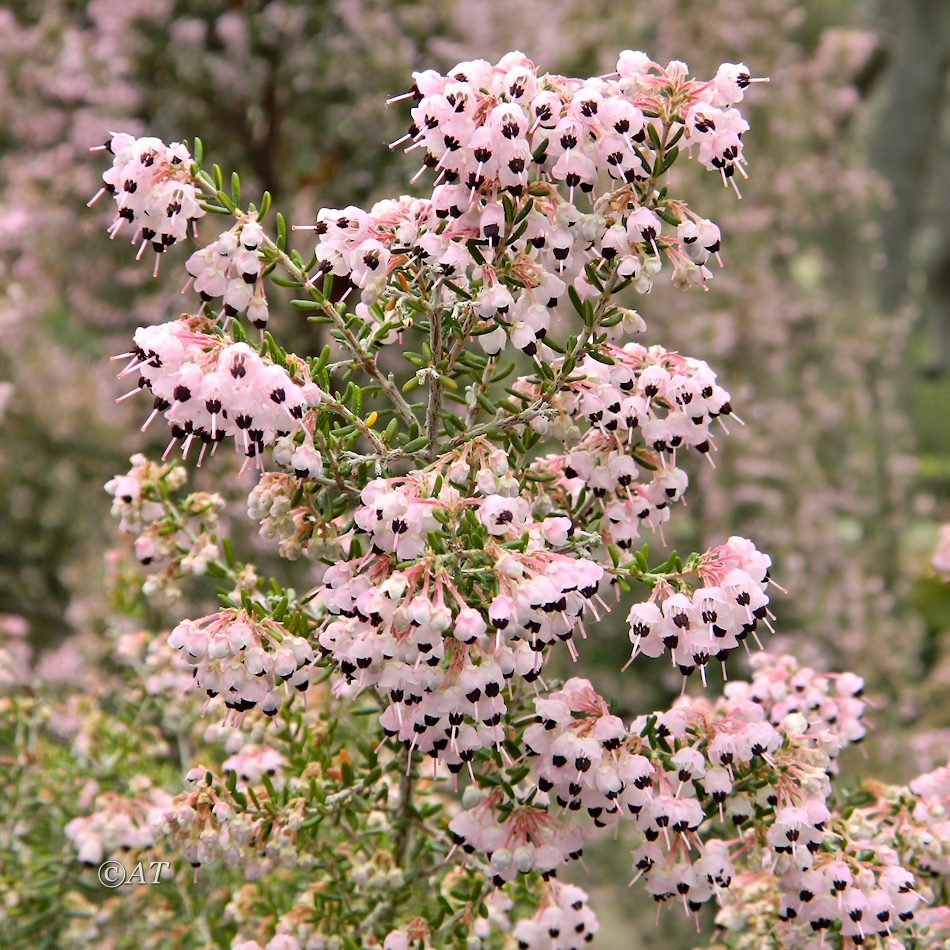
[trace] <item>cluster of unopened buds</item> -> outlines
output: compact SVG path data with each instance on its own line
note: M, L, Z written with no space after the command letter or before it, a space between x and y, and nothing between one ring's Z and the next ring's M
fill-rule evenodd
M259 524L262 538L277 542L280 556L294 560L304 554L314 558L326 555L337 556L336 538L339 533L335 521L327 519L306 502L300 490L304 482L334 485L324 472L323 454L315 447L305 419L303 438L298 433L281 437L275 442L272 453L273 463L284 471L262 472L258 482L248 497L248 517Z
M192 158L187 148L181 143L166 144L157 138L137 138L126 133L114 133L103 147L113 155L113 164L102 176L105 183L93 202L106 192L112 195L117 207L115 220L109 232L113 238L126 222L132 226L132 242L141 241L138 257L150 244L156 255L160 255L170 246L187 237L194 221L204 215L191 174Z
M320 272L345 277L362 292L356 314L368 322L390 322L406 286L422 286L434 305L464 308L471 331L488 354L498 354L508 343L533 356L555 356L543 348L551 311L570 286L582 301L603 292L603 281L632 282L637 292L648 292L666 257L678 286L703 285L712 276L705 263L720 247L719 229L678 202L660 208L652 188L660 164L673 161L681 138L689 154L696 146L700 162L734 183L734 171L744 174L741 137L748 127L735 107L752 78L743 64L723 64L713 82L690 81L683 63L655 64L643 53L627 51L620 56L615 77L578 80L539 72L522 53L509 53L494 65L482 60L459 64L446 76L430 71L414 74L412 123L407 134L392 146L424 154L420 175L429 167L436 175L432 197L380 201L369 212L353 207L320 210L315 227ZM602 172L613 188L596 199L592 194ZM592 195L584 212L575 203L575 193ZM394 270L403 275L403 283L391 280Z
M177 795L163 815L162 833L170 839L186 861L195 869L218 862L241 870L250 881L274 869L295 867L298 862L295 832L302 818L299 810L290 809L274 815L251 814L238 805L228 790L209 780L207 769L197 766L185 776L194 789ZM258 801L265 801L268 795L264 786L257 786L255 794Z
M310 552L310 544L315 525L312 513L306 508L299 505L294 508L293 501L300 483L297 477L280 472L264 472L249 495L247 510L249 519L260 524L260 533L263 538L278 542L279 555L292 561L298 558L305 552Z
M104 488L113 497L112 514L119 519L120 530L134 536L133 546L136 558L150 570L142 589L149 595L161 594L173 600L178 594L175 581L180 574L203 575L220 553L213 537L225 501L218 494L196 491L181 499L174 512L163 501L163 492L171 493L183 488L187 478L185 470L173 464L153 463L138 453L131 457L129 471L110 480Z
M275 716L292 690L303 692L309 687L313 674L314 652L308 641L302 637L292 635L273 619L257 620L244 610L227 609L199 619L183 621L174 628L168 638L168 645L180 651L183 658L194 670L194 684L206 692L210 702L220 695L229 711L225 717L238 724L248 710L258 708L266 715Z
M132 795L124 797L114 792L103 792L97 796L94 810L91 815L74 818L66 825L65 834L77 851L79 860L88 866L97 866L108 857L127 852L141 852L153 847L164 811L171 803L171 796L160 789L153 787L147 779L137 778L131 784Z
M768 597L766 590L769 580L770 558L758 551L749 540L733 536L725 543L709 550L699 557L694 570L703 585L695 588L673 586L665 580L656 581L650 600L633 605L628 615L632 646L631 661L641 654L650 657L658 657L669 651L672 661L685 677L699 669L705 683L705 668L711 657L723 663L727 656L751 635L758 640L756 630L760 621L769 624Z
M138 375L138 386L128 396L144 388L154 396L153 409L142 430L158 415L163 413L171 429L171 440L163 456L165 460L179 441L186 459L193 443L200 443L199 466L209 445L213 454L219 442L233 437L236 449L262 466L264 449L278 438L299 429L306 409L321 402L322 392L309 378L302 364L295 368L299 382L283 367L260 355L245 342L233 343L214 332L214 325L202 317L186 317L172 322L138 329L134 336L135 350L121 356L130 360L119 376Z
M261 254L265 238L263 230L256 220L247 220L222 233L217 240L193 253L188 259L185 266L195 290L207 305L221 298L222 315L232 317L246 313L248 321L262 331L268 323L268 307L261 275L264 266Z

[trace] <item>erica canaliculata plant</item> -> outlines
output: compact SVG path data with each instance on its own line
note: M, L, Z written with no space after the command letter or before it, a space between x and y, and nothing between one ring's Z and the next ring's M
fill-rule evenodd
M269 225L270 195L244 206L238 176L202 168L202 149L115 133L105 146L114 160L103 181L117 208L110 235L130 234L139 254L168 255L185 239L199 242L183 262L189 311L167 324L138 328L120 374L151 400L144 428L163 418L170 436L158 468L140 459L108 488L147 565L159 550L168 585L187 571L188 548L200 546L199 567L235 583L216 612L177 624L167 641L194 671L194 688L232 724L269 718L276 734L317 684L321 726L363 715L367 771L340 767L332 775L345 786L327 795L318 770L263 746L225 764L226 780L197 765L160 827L193 867L222 862L254 877L305 865L312 809L354 797L354 832L378 835L397 890L424 868L423 885L373 903L360 927L365 943L392 947L492 944L507 926L521 948L577 947L599 929L585 892L557 877L597 834L624 834L632 850L632 875L656 901L695 917L711 899L722 905L723 936L741 911L747 873L766 876L782 899L755 926L788 945L919 939L914 910L932 895L915 875L916 857L889 846L857 847L831 787L840 751L864 736L860 678L801 669L792 657L755 656L751 680L729 680L720 699L685 693L687 678L707 679L707 669L771 629L769 557L738 535L707 550L652 563L645 539L657 539L688 488L691 457L712 459L734 413L730 397L705 361L628 339L646 328L631 303L660 280L701 292L720 267L721 230L673 192L670 171L681 155L697 161L737 194L746 169L741 103L755 79L744 64L724 64L708 82L692 79L684 63L657 64L642 52L623 51L610 75L582 80L540 72L522 53L413 74L406 134L393 143L420 164L410 181L427 194L317 212L313 223L296 226L306 250L292 250L284 217ZM176 459L205 468L224 442L239 456L217 476L257 472L247 511L284 556L311 560L312 586L305 594L236 569L209 507L180 511L168 481ZM580 664L622 594L636 594L627 618L632 662L664 657L684 678L684 695L672 707L623 721L585 678L556 682L547 659ZM330 338L320 353L298 355L283 349L269 329L297 313ZM353 938L353 920L341 914L309 921L306 936L272 946L305 946L310 936ZM234 222L201 246L202 227L216 215ZM342 883L358 901L367 870ZM437 881L462 884L436 899Z

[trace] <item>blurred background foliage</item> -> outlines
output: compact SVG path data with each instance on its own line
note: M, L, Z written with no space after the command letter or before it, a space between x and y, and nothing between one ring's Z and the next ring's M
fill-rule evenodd
M24 617L39 648L106 629L109 606L104 558L113 530L102 485L134 451L157 447L138 431L140 405L118 407L108 354L123 352L132 329L177 313L180 269L152 279L127 251L102 240L108 213L84 204L96 190L102 163L87 150L115 128L186 140L199 133L212 160L241 172L247 190L269 189L291 222L308 223L317 209L407 192L413 161L386 147L405 127L405 110L384 107L384 100L407 89L411 70L521 49L546 69L587 74L609 71L620 48L643 48L657 59L686 58L696 75L712 74L721 61L746 61L754 74L772 77L749 101L751 174L740 205L729 191L716 200L680 171L697 207L722 225L724 267L706 296L658 288L643 308L650 339L707 359L719 373L746 425L722 441L716 471L691 471L698 484L671 540L687 550L742 533L771 553L788 597L778 601L780 645L825 668L853 668L866 677L889 728L872 737L868 753L884 779L905 780L946 749L950 595L928 566L940 524L950 519L950 221L950 5L942 0L907 0L898 4L852 0L674 0L604 5L588 0L486 0L476 5L459 0L90 0L13 1L0 11L0 613ZM624 715L663 703L679 689L679 680L617 672L628 650L618 613L583 659ZM314 330L273 308L281 340L303 352L322 345ZM626 865L621 854L592 869L605 882ZM230 494L238 513L251 485L233 483ZM621 921L627 910L615 891L610 913ZM690 946L686 930L669 934L669 945ZM628 934L603 945L633 947Z

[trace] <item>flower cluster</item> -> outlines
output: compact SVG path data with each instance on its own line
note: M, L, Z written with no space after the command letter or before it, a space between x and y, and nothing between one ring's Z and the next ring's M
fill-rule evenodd
M75 818L65 827L65 834L76 849L80 861L90 867L99 865L106 858L120 852L139 852L152 848L155 843L158 825L172 797L160 789L152 786L149 780L141 777L132 782L132 795L127 798L110 791L97 796L95 809L90 815Z
M187 476L183 468L174 464L153 463L139 453L130 458L131 467L127 473L113 478L104 487L113 498L112 514L119 519L120 530L134 536L134 551L138 560L151 570L142 589L148 594L163 593L171 599L174 594L174 579L180 573L202 575L220 552L213 537L224 502L220 495L202 492L189 493L173 511L166 502L163 493L175 492L184 486Z
M555 407L570 418L586 420L592 431L629 446L637 435L648 449L671 456L680 448L694 448L701 453L708 453L714 445L710 425L715 419L732 413L729 393L717 383L716 375L704 361L682 356L658 346L647 348L632 341L622 346L606 345L599 355L611 361L587 357L571 371L572 382L554 400Z
M593 689L587 680L572 678L560 689L535 700L536 720L525 732L524 745L529 755L534 756L531 772L541 792L551 794L560 808L575 811L585 810L596 826L602 827L629 801L640 802L640 792L651 783L654 770L649 760L639 756L631 756L625 746L627 727L619 717L611 715L604 700Z
M445 77L432 70L414 73L412 120L407 151L424 148L425 165L437 171L440 177L488 195L502 189L518 195L533 177L542 175L571 188L591 192L601 171L616 181L632 183L650 174L639 147L647 143L651 117L666 98L680 104L688 145L698 144L702 164L719 169L725 179L743 166L741 137L748 127L737 110L729 108L741 101L751 78L745 64L723 64L711 83L689 81L685 64L672 62L664 69L642 52L626 50L620 55L613 78L571 79L553 74L539 74L534 64L519 52L508 53L494 66L483 60L460 63Z
M265 447L283 435L299 429L306 407L320 403L321 393L302 367L296 367L303 381L297 383L286 368L261 356L245 342L233 343L214 332L215 327L202 317L191 317L156 326L139 328L134 335L135 350L122 356L132 358L120 375L139 374L138 388L146 388L154 397L153 410L143 429L159 414L163 414L170 425L172 437L163 460L180 440L184 459L195 441L201 444L199 465L208 446L213 449L228 436L234 439L236 449L261 464Z
M280 472L264 472L250 493L248 499L247 512L250 519L260 524L260 536L268 540L277 541L280 556L294 561L304 553L311 554L311 542L318 525L311 511L302 505L294 506L293 502L298 489L300 476L296 477ZM293 454L298 458L296 464L305 465L301 446ZM279 461L280 447L280 441L274 451L275 461ZM308 473L309 469L299 468L300 472Z
M93 201L106 191L113 196L117 207L116 217L109 234L114 237L126 222L132 225L134 242L141 238L139 257L150 243L157 256L178 241L185 239L193 222L204 215L191 176L192 159L186 147L179 142L168 145L156 138L137 138L126 133L114 133L104 147L113 155L113 165L102 176L105 184Z
M950 760L946 765L917 777L910 783L909 788L916 798L912 805L909 817L915 828L911 830L905 826L900 837L913 849L914 862L931 876L950 876L950 774Z
M707 764L704 756L696 749L685 745L672 756L666 770L653 749L628 734L587 681L570 681L562 692L537 702L538 718L546 717L532 739L532 749L547 747L531 767L541 789L554 788L557 806L574 810L584 805L596 826L605 827L610 817L632 819L646 841L633 855L637 877L645 874L645 885L657 902L680 897L688 911L694 912L731 880L731 866L726 849L717 841L706 842L701 852L694 855L691 847L698 841L697 831L708 817L698 792L706 792L708 802L720 803L730 785L723 770ZM563 783L564 773L572 774L565 791ZM700 782L698 791L691 783Z
M479 610L460 599L448 578L419 564L404 571L389 572L387 559L377 558L371 564L349 561L327 569L318 598L332 616L318 640L357 691L371 685L390 699L381 721L386 733L446 764L451 772L458 772L478 749L500 744L505 735L500 723L507 709L504 697L505 684L514 678L531 682L538 678L543 660L542 648L557 640L570 640L597 587L602 569L590 562L586 582L582 571L571 575L566 568L575 560L542 550L531 554L503 553L497 560L515 576L499 576L501 591Z
M705 455L715 447L710 423L732 413L730 398L706 363L654 346L648 349L635 342L622 346L604 345L598 359L587 357L571 371L571 382L551 401L558 414L550 430L570 446L566 452L542 456L532 468L540 476L552 479L552 490L561 491L576 506L583 491L597 499L603 511L602 532L622 550L631 549L643 524L657 531L670 519L670 506L681 499L689 482L686 473L676 465L677 450L691 448ZM523 379L515 385L520 397L529 405L539 397L539 387ZM574 436L579 423L588 427L579 439Z
M252 324L263 331L268 321L268 307L261 275L263 264L261 256L265 233L256 220L248 220L222 233L217 240L193 253L186 262L185 266L195 290L204 302L209 304L217 298L222 298L222 313L229 318L244 313Z
M331 655L355 690L373 686L391 700L380 721L388 734L459 771L478 749L500 744L504 735L500 722L507 709L503 694L505 683L515 677L531 682L538 678L546 646L564 640L573 651L572 637L582 627L605 571L591 559L555 549L566 544L574 529L566 517L533 521L529 504L521 495L481 494L466 496L454 485L455 478L468 482L475 457L489 462L476 477L486 492L505 479L506 459L499 451L482 456L479 444L466 457L406 478L372 481L365 487L353 519L357 530L370 538L371 550L365 557L335 564L326 570L315 600L331 617L319 636L320 646ZM464 597L445 565L450 557L472 569L475 587ZM430 549L432 531L451 531L458 524L458 533L445 554ZM506 542L525 538L523 550L506 546Z
M321 210L316 217L316 256L322 272L344 277L362 292L356 314L371 324L398 321L406 287L420 287L435 305L463 310L465 322L487 354L498 355L507 343L537 358L555 355L544 346L553 308L570 287L578 302L599 295L605 282L632 282L639 293L648 292L665 259L672 265L674 282L679 286L704 285L711 276L705 260L719 249L719 229L678 202L660 206L653 189L657 176L675 160L678 140L698 149L700 161L731 181L737 168L744 175L741 136L748 127L735 107L750 79L745 66L725 64L711 83L690 80L682 63L660 66L641 53L626 52L619 57L617 77L579 80L539 72L522 53L509 53L494 66L482 60L459 64L446 77L431 71L415 74L411 128L397 144L424 152L422 171L433 168L437 178L431 197L380 201L369 212L353 207ZM594 197L595 185L601 175L612 183L610 192ZM584 212L575 202L575 192L592 196ZM382 331L376 341L391 338Z
M727 696L713 703L684 696L671 710L638 717L628 729L585 679L571 679L560 690L535 699L536 721L523 736L538 794L524 797L535 808L546 808L547 820L564 821L583 812L600 829L630 819L643 837L633 856L634 869L656 901L680 900L689 914L729 886L735 874L729 844L715 839L700 842L699 831L727 818L744 834L764 834L775 873L810 869L826 838L828 781L841 747L860 736L860 680L852 675L822 676L798 668L790 657L772 659L762 655L751 683L731 683ZM591 828L575 819L567 829ZM801 701L783 704L790 693ZM483 850L492 853L490 837Z
M776 725L793 722L802 730L804 737L819 742L823 751L829 758L829 768L836 771L836 761L842 749L851 744L861 743L866 733L863 718L866 706L862 698L864 683L862 678L852 673L830 674L802 666L791 656L762 653L750 658L755 674L749 682L739 681L727 684L725 694L728 700L751 701L762 707L771 723Z
M281 783L281 772L286 763L284 756L274 748L248 743L222 763L223 772L234 772L240 787L248 784L255 785L260 784L262 776L266 775L274 780L275 786L279 787Z
M834 922L840 922L840 935L860 945L877 935L889 936L904 923L912 920L920 898L915 889L916 880L912 874L898 865L871 866L863 867L856 862L833 860L808 870L787 872L780 881L783 894L781 915L783 919L808 926L813 933L829 930Z
M282 691L289 695L292 690L306 692L313 675L313 649L305 638L292 635L273 619L257 620L244 610L226 609L197 620L186 620L176 626L168 637L168 645L180 651L183 658L194 670L194 684L205 691L210 701L220 695L229 711L225 717L238 724L249 709L258 708L268 716L275 716L285 702Z
M724 815L723 802L732 797L731 818L741 826L756 808L761 818L773 813L779 798L767 785L779 762L792 761L801 773L789 781L787 794L797 794L805 777L824 774L797 749L781 756L782 732L766 722L761 708L752 701L712 710L684 699L670 712L637 718L628 730L586 680L572 679L561 690L535 700L537 722L525 733L525 745L531 755L530 772L538 787L511 803L493 791L456 816L450 827L463 849L484 854L499 886L519 871L537 869L552 877L566 860L577 857L592 832L620 819L632 821L644 841L633 854L634 869L656 901L681 900L688 914L729 886L734 873L728 846L719 840L700 841L699 827ZM737 790L755 779L763 788L754 802ZM582 809L592 822L578 817Z
M194 788L175 797L164 813L161 832L174 842L175 847L194 868L220 862L231 868L239 868L250 881L275 868L288 868L296 866L298 858L295 842L295 830L301 821L299 810L289 809L274 816L248 813L235 799L235 795L209 779L209 771L199 766L188 772L187 779ZM255 796L261 802L268 800L264 786L257 786Z
M699 669L705 683L705 667L711 658L724 662L727 656L751 635L757 639L756 632L759 622L769 623L767 587L771 560L746 539L733 536L725 543L709 550L698 557L693 568L702 585L695 588L681 582L674 585L662 579L657 582L649 600L632 606L628 615L629 634L633 647L630 660L641 654L650 657L658 657L669 651L672 661L686 677Z
M554 813L543 807L523 802L506 802L499 790L482 796L471 786L475 802L452 818L448 828L455 843L466 854L478 853L488 860L493 884L500 887L520 874L526 874L536 871L546 880L554 876L561 864L581 857L584 845L590 836L590 829Z
M520 921L516 926L513 934L520 950L578 950L592 941L599 928L599 923L593 912L588 906L588 896L584 890L574 885L552 882L549 894L532 919Z
M580 80L541 73L520 53L415 75L411 129L402 141L437 176L430 196L320 211L312 260L289 248L282 217L273 242L265 236L254 206L242 210L237 176L227 196L221 178L137 140L116 137L116 175L144 154L160 170L124 180L119 213L151 240L159 234L129 202L190 192L194 208L165 204L174 240L201 208L232 214L236 223L187 261L204 314L138 330L127 368L165 416L185 457L200 442L200 456L228 437L262 475L248 509L287 556L307 552L325 562L317 587L303 598L275 581L266 594L175 627L167 640L210 699L223 698L228 728L259 708L253 744L227 746L223 786L201 765L187 774L193 788L165 809L164 831L194 867L219 860L254 877L308 862L320 876L309 895L317 921L357 914L373 887L389 891L364 917L370 944L405 950L415 941L472 939L490 885L541 903L514 933L521 946L580 946L598 929L583 892L554 878L599 830L632 831L634 872L657 904L681 904L688 916L723 896L751 867L774 883L774 930L831 932L853 943L910 929L923 898L920 877L945 857L921 829L936 827L942 792L929 795L918 820L903 802L880 819L896 830L889 844L866 833L876 813L836 801L831 786L841 750L864 735L860 678L802 669L791 659L755 660L750 683L730 683L719 701L684 695L670 708L626 722L580 677L552 691L540 676L550 648L561 640L573 659L607 576L618 591L640 582L652 592L629 613L632 656L665 656L686 676L735 650L769 621L769 558L743 537L651 568L648 548L626 557L643 523L659 530L688 485L680 456L714 449L713 422L733 414L729 396L703 361L621 341L644 322L614 300L627 287L643 295L665 269L678 287L706 286L722 240L720 228L671 195L664 177L682 149L735 188L746 124L736 108L752 78L743 64L724 64L709 83L691 80L683 63L660 64L626 50L609 76ZM233 315L266 325L264 281L271 273L313 323L330 327L330 344L308 361L286 354L268 333L254 350ZM382 714L331 752L348 707L326 704L322 720L294 704L266 734L267 719L313 680L316 647L337 671L336 700L376 692ZM164 518L142 470L109 484L120 516L137 531ZM467 768L470 780L446 827L414 772L423 756L453 777ZM413 862L442 876L438 921L412 896ZM391 372L377 348L404 335L422 350L404 352L417 373ZM320 823L354 829L334 860L317 859ZM354 906L326 912L341 869L352 872ZM497 393L518 363L497 359L508 345L532 373ZM311 939L286 921L274 949ZM215 543L205 537L194 564L209 566ZM214 569L233 582L238 573L230 554ZM382 737L397 738L409 755L389 754ZM168 537L188 535L176 510ZM280 471L263 473L267 446Z
M726 898L716 921L727 933L741 933L753 939L767 935L788 947L811 947L817 938L859 946L882 940L889 946L937 946L950 935L950 920L937 895L947 871L945 814L949 799L946 768L916 778L907 789L867 783L847 805L826 809L823 825L832 831L819 848L805 849L790 858L787 853L763 868L753 867L737 876L731 893ZM789 825L796 843L815 827L802 821L797 829Z
M193 677L193 668L185 661L180 652L170 647L165 637L153 638L145 629L123 634L117 641L115 651L116 662L122 666L131 669L137 676L146 695L162 697L163 712L173 705L185 706L189 711L194 705L186 699L176 703L190 688Z
M796 857L815 854L828 813L822 802L829 789L825 770L832 760L816 741L805 736L795 721L771 725L760 705L749 700L719 700L714 706L684 697L668 712L639 717L631 726L631 733L640 738L640 752L653 760L656 772L645 800L632 809L635 821L646 840L634 853L634 866L656 901L681 900L688 911L696 911L701 903L730 886L733 875L732 858L724 843L707 841L700 852L691 847L702 824L727 817L739 828L766 829L769 842L775 844L776 861L789 845Z
M129 459L131 467L128 472L114 477L105 484L105 491L113 497L112 515L118 519L120 531L129 534L138 534L166 513L160 499L159 481L163 481L169 491L176 491L183 487L188 477L184 469L173 465L162 465L152 462L143 454L137 453Z

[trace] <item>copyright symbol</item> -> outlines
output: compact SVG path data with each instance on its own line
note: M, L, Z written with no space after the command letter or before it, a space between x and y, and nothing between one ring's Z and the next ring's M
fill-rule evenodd
M126 877L126 871L124 866L121 862L114 860L110 860L103 863L98 867L97 876L100 883L107 888L115 888L120 886L125 883Z

